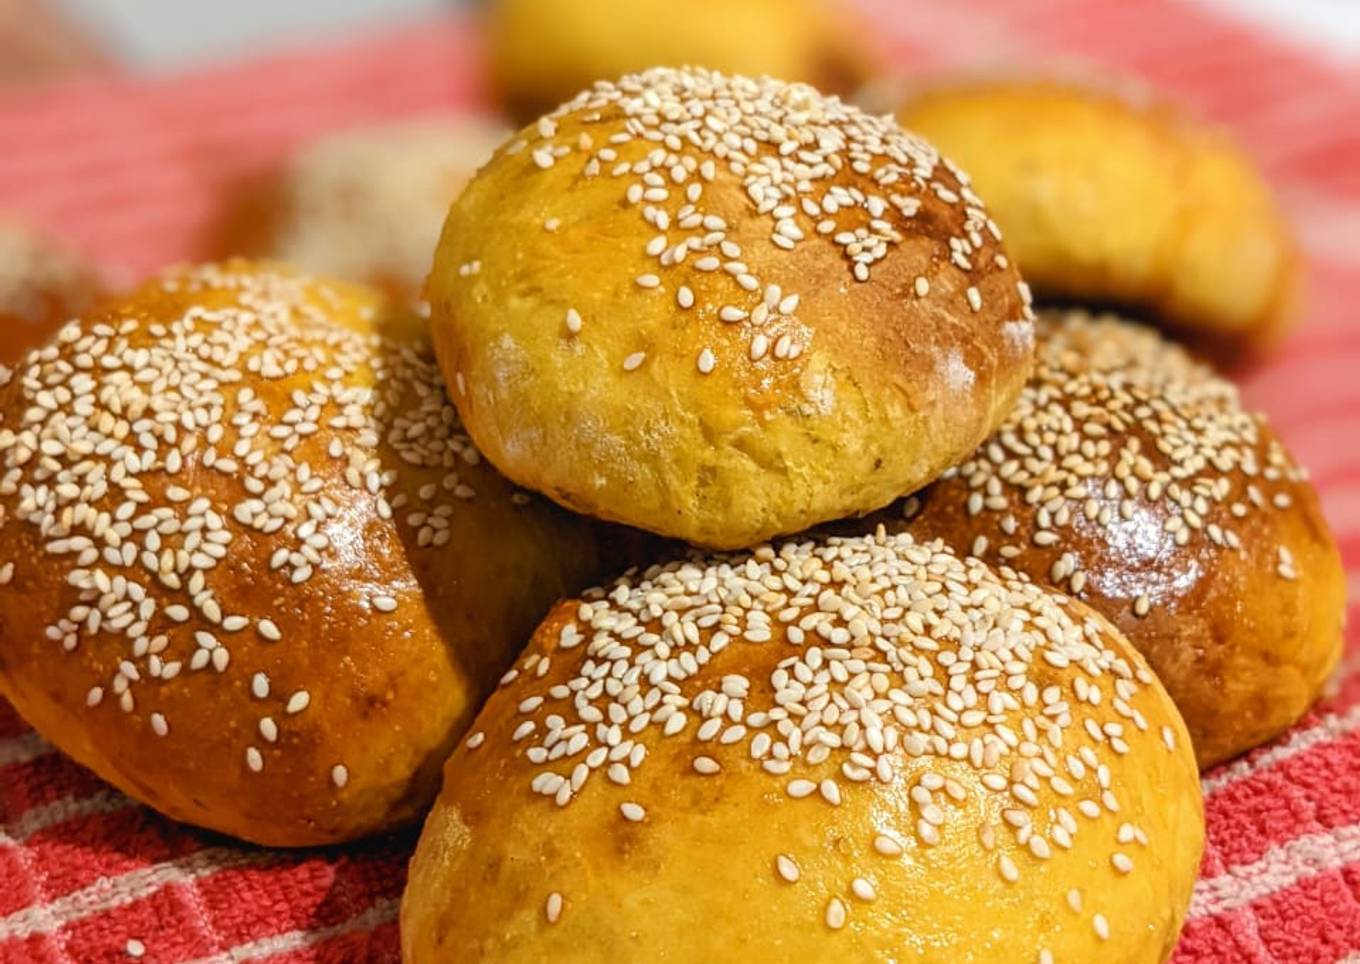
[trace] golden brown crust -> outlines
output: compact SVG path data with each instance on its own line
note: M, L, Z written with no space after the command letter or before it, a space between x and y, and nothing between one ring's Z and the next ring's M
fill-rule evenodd
M695 72L658 70L590 91L515 137L471 183L450 211L430 282L436 348L464 422L481 449L508 476L579 511L707 545L734 547L883 504L931 479L971 450L1003 416L1026 376L1033 348L1026 291L965 179L922 141L805 87Z
M844 6L821 0L690 0L679 17L675 7L660 0L494 0L485 15L493 90L511 117L523 123L536 119L600 80L608 81L655 66L698 66L733 73L805 82L830 93L849 93L872 73L876 59L857 20Z
M1153 317L1219 355L1265 349L1296 321L1300 265L1292 233L1251 161L1221 132L1193 121L1158 99L1056 80L1007 80L945 84L915 94L897 113L904 126L922 133L968 170L1007 235L1008 246L1039 297L1124 306Z
M1345 576L1314 490L1262 416L1242 410L1235 388L1153 333L1115 319L1073 314L1044 316L1036 376L996 436L919 497L855 525L862 530L882 522L1010 566L1072 593L1112 620L1145 655L1181 709L1203 767L1229 758L1276 735L1298 719L1316 697L1340 655Z
M448 763L444 788L417 847L402 910L403 948L408 961L937 961L1162 960L1170 953L1190 895L1203 837L1199 782L1183 726L1167 694L1119 634L1086 607L905 536L788 544L731 557L699 557L653 569L555 608Z
M0 690L52 742L110 782L170 816L255 841L286 846L342 840L414 820L433 798L447 752L549 603L596 573L589 526L517 491L481 460L457 422L418 326L366 289L309 279L281 267L236 262L172 274L63 329L57 344L29 355L0 394L0 506Z
M0 222L0 365L13 365L29 350L41 344L67 320L94 302L102 293L103 285L93 267L55 242L15 223Z

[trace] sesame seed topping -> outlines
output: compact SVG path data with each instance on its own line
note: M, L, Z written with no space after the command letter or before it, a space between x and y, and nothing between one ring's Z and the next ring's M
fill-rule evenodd
M146 951L145 944L140 939L132 938L125 943L125 951L127 955L132 958L140 958L144 956Z
M253 772L259 772L263 770L264 764L262 755L258 748L251 746L245 751L245 759L247 767Z
M349 777L349 773L347 767L342 764L337 764L331 768L331 779L334 786L339 789L343 789L347 784Z
M684 311L695 307L700 297L689 283L697 273L714 276L700 290L709 310L739 328L781 325L765 335L774 347L788 334L781 323L799 309L800 293L790 290L768 300L771 279L762 275L783 265L743 254L731 211L710 208L705 187L719 181L730 185L762 225L760 244L777 252L792 252L809 243L834 244L848 276L864 284L907 238L924 230L918 215L927 206L934 224L948 224L952 236L941 241L943 259L970 279L1007 269L995 227L965 178L926 142L902 130L890 117L872 115L801 85L731 76L707 70L656 68L612 82L598 82L519 136L526 161L507 149L495 163L522 165L530 178L567 164L583 184L606 185L648 225L636 253L650 269L634 276L637 287L654 290L674 281L677 305ZM801 356L812 333L799 330L767 357L783 363ZM980 311L978 288L970 287L969 302ZM915 282L920 298L929 291L928 280ZM543 224L554 231L556 218Z
M481 746L485 740L485 733L482 731L478 731L469 736L464 745L469 749L475 749Z
M716 365L716 357L710 348L704 348L700 353L697 360L697 367L700 373L707 375L713 371Z
M560 920L564 904L562 895L558 892L551 892L547 898L545 904L545 916L549 924L555 924Z
M565 322L566 327L569 333L573 335L579 334L582 329L582 318L575 308L569 308L566 313Z
M630 372L639 368L644 363L647 353L639 351L631 354L625 358L622 366L624 370Z
M372 597L370 601L373 608L379 612L388 613L395 611L398 605L397 600L393 597L389 595L377 595Z
M1077 815L1094 818L1120 807L1122 752L1159 736L1116 721L1146 700L1138 667L1124 658L1108 626L1074 602L944 549L880 530L864 538L791 541L741 554L696 556L631 573L559 610L563 621L533 643L498 698L519 709L512 726L488 738L514 741L531 769L528 786L552 809L571 806L598 774L604 788L627 787L630 799L615 803L624 819L662 822L641 794L656 783L637 778L670 740L688 779L722 780L731 772L764 774L790 806L851 806L857 795L877 786L901 787L903 810L896 826L875 827L867 838L878 858L899 859L912 847L976 846L1008 884L1019 882L1029 862L1060 860L1089 829ZM876 900L875 874L862 866L848 875L846 899ZM791 884L802 876L792 853L773 855L775 877ZM963 825L970 798L978 791L991 796L980 823ZM971 767L977 783L958 778L957 765ZM550 655L554 669L542 678L537 669ZM1118 866L1113 841L1104 853Z
M1093 916L1093 927L1098 937L1102 940L1108 940L1110 933L1108 922L1103 914L1098 913Z

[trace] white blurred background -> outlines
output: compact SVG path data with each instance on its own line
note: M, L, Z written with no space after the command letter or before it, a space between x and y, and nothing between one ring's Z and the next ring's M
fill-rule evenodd
M137 66L159 70L206 58L215 59L317 36L333 35L368 24L418 17L452 5L457 0L228 0L214 3L201 0L55 0L74 20L91 29L114 54ZM1323 45L1339 58L1360 63L1360 0L1190 0L1271 24L1280 34ZM1029 0L1015 0L1042 10L1042 4Z

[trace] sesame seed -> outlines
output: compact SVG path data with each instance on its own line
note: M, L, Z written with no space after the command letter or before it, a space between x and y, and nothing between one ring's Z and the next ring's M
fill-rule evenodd
M845 926L847 913L845 904L838 898L834 897L828 902L825 913L825 924L833 930L839 930Z
M396 598L389 595L377 595L371 598L371 604L373 608L380 612L387 613L394 612L398 605Z
M791 856L784 854L779 854L776 858L776 870L781 879L789 883L796 883L800 878L801 873L799 866Z
M872 884L866 879L862 877L855 877L851 883L851 890L855 897L864 902L873 902L877 896L876 891Z
M712 350L706 347L699 354L697 361L697 367L700 373L707 375L713 371L716 365L716 358Z
M580 315L575 308L569 308L566 313L565 325L568 331L573 335L579 334L582 329L582 320Z
M167 735L168 731L168 725L164 716L158 712L153 712L149 718L150 724L153 731L157 736L163 737Z
M1098 913L1093 916L1093 927L1098 937L1102 940L1108 940L1110 933L1108 922L1103 914Z
M475 749L481 746L485 740L485 733L482 731L477 731L470 736L465 742L465 746L469 749Z
M682 285L677 290L677 302L680 307L686 310L694 306L695 301L695 297L692 290L688 286Z
M349 773L347 767L342 764L337 764L331 768L331 779L334 786L339 789L343 789L347 784L349 777Z
M262 771L264 765L263 758L258 748L252 746L247 748L245 755L245 760L248 768L253 772L258 772Z
M646 353L638 351L631 354L625 358L622 366L625 371L634 371L642 365L646 357Z
M126 942L125 949L127 956L134 958L140 958L144 956L146 951L145 944L140 939L132 938Z
M545 904L545 915L549 924L555 924L560 920L563 909L563 898L560 893L553 891L547 898Z
M712 775L720 772L720 766L717 761L710 757L706 756L698 756L693 761L693 769L698 773L705 775Z
M982 301L980 293L975 286L971 286L966 290L967 300L973 313L980 311L982 306Z
M646 815L645 808L634 802L625 802L619 806L620 812L624 819L630 822L639 822L643 821Z
M299 690L292 694L286 704L286 712L291 715L299 713L306 709L310 702L310 694L304 690Z
M252 676L251 683L251 691L253 696L257 699L265 699L269 696L270 690L270 685L268 677L264 672L257 672Z
M917 296L923 298L927 296L930 290L930 285L928 279L923 276L919 276L915 279L914 286L914 290Z
M1111 859L1114 868L1121 873L1125 874L1130 873L1133 869L1133 862L1128 856L1120 852L1115 852Z
M817 784L809 780L801 779L795 779L787 785L786 790L789 796L798 799L809 796L817 790Z
M636 284L640 287L647 289L653 289L659 287L661 283L660 278L654 274L649 273L641 275L636 278Z

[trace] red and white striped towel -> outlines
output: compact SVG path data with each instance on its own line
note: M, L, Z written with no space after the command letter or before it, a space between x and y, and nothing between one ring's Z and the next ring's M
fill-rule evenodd
M861 0L901 71L998 64L1044 67L1077 59L1143 78L1236 130L1279 188L1300 227L1312 263L1309 322L1269 365L1247 375L1247 396L1272 416L1318 483L1351 573L1351 599L1360 599L1360 329L1353 316L1360 307L1360 69L1182 0L941 0L937 3ZM204 252L223 191L259 173L293 146L324 130L393 117L470 108L480 103L476 39L465 23L442 19L347 43L163 79L104 77L64 83L56 88L0 95L0 209L20 212L108 264L139 273ZM53 751L0 703L0 962L154 961L381 961L397 959L396 913L411 836L300 854L250 848L171 823L132 803ZM1210 841L1177 962L1327 962L1360 959L1360 611L1353 601L1346 663L1330 693L1292 733L1205 778Z

